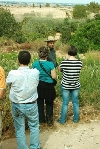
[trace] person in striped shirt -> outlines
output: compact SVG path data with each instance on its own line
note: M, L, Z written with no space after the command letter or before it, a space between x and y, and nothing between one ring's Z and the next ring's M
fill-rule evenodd
M70 99L70 95L72 99L73 109L73 120L74 122L78 122L80 117L79 116L79 104L78 97L80 89L80 84L79 77L82 66L82 61L75 58L77 57L75 57L77 54L77 48L74 46L70 46L70 48L68 50L68 58L64 60L63 59L59 67L59 68L62 73L62 77L60 89L61 89L62 97L62 102L61 113L60 118L56 121L62 124L64 124L65 123L67 119L68 106Z

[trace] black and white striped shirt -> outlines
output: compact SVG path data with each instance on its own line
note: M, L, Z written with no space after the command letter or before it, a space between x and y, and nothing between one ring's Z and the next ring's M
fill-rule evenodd
M75 89L80 88L80 84L79 77L82 66L82 61L80 60L63 60L60 65L60 69L63 73L62 79L61 83L63 88L66 89Z

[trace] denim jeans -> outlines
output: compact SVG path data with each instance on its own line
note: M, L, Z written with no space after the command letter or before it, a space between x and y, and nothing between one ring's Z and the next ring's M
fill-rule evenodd
M58 120L59 123L64 124L66 122L67 118L68 106L70 98L70 94L71 95L73 107L73 120L74 122L78 122L79 118L79 102L78 101L79 89L70 89L72 90L68 89L70 90L64 89L62 88L62 84L61 86L62 100L61 115L59 119Z
M25 130L25 116L28 122L28 125L30 129L30 149L39 149L40 147L39 132L39 123L38 112L37 101L36 103L30 104L20 104L12 103L12 115L14 120L14 124L15 128L17 141L18 149L29 149L28 146L26 139Z

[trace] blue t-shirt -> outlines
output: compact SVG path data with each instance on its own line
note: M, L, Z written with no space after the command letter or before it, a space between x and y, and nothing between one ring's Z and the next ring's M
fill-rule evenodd
M38 69L40 73L39 78L39 80L42 81L50 83L54 83L53 82L52 78L48 75L49 74L51 75L51 70L53 70L55 68L53 62L52 62L45 60L41 60L37 61L36 61L32 64L32 68L37 68L37 71ZM39 61L45 70L48 72L48 74L43 70L40 65L39 62Z

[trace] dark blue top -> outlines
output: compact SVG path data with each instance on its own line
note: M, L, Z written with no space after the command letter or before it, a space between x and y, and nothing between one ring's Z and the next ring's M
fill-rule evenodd
M53 62L53 63L55 67L55 69L58 65L56 61L56 53L53 47L51 50L50 48L50 52L47 58L47 60Z

